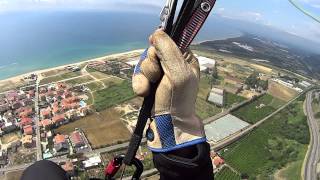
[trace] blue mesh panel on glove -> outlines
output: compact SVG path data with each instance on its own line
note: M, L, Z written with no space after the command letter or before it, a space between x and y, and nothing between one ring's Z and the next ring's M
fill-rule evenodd
M167 148L174 147L176 144L174 132L174 127L173 127L171 115L160 115L162 116L157 116L155 117L155 121L160 138L162 146L162 148Z

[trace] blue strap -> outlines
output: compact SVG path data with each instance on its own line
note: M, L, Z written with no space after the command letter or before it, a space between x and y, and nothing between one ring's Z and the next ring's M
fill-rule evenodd
M148 47L142 54L140 57L140 59L137 65L135 66L134 73L136 75L141 73L141 65L143 61L147 58L148 52Z

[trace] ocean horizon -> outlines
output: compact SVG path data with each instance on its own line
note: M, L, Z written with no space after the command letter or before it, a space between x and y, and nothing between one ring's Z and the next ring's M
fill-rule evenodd
M75 12L20 12L4 14L0 14L0 80L6 79L12 77L30 72L78 62L85 60L112 54L144 48L148 47L148 37L155 29L159 23L159 19L157 15L144 14L138 13L102 12L92 12L88 11L82 12L77 11ZM224 39L233 37L242 36L241 32L237 30L227 30L218 26L214 26L214 23L207 23L195 41L212 40Z

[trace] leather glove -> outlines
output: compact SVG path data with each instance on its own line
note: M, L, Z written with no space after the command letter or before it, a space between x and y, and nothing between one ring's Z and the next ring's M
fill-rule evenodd
M134 92L138 95L144 97L149 94L150 87L150 83L161 81L156 91L155 103L153 109L153 117L150 122L147 132L148 148L154 152L168 152L201 143L206 141L203 123L195 115L195 104L198 91L198 86L200 75L199 63L190 51L183 54L181 52L172 39L166 33L161 30L157 30L149 39L151 45L136 67L135 70L132 83Z

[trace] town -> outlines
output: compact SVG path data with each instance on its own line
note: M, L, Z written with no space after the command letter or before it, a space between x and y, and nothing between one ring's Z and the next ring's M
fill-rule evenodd
M111 160L114 155L125 153L128 141L137 121L138 112L142 99L135 96L132 91L130 82L134 67L139 61L139 55L142 51L138 51L73 65L28 77L28 84L4 92L0 95L1 147L0 165L2 169L20 171L37 160L46 159L56 162L73 177L83 179L87 177L103 177L103 167ZM227 146L237 139L242 138L245 133L253 130L259 122L265 121L264 118L274 113L280 108L299 96L306 90L313 86L311 81L299 78L288 73L277 71L269 67L249 62L241 61L234 63L232 58L222 56L208 57L204 52L195 51L196 55L199 60L201 75L199 92L196 105L196 115L204 121L208 140L213 150L211 154L215 173L227 173L244 175L239 172L235 171L224 157L229 152ZM137 157L143 161L146 170L154 170L151 154L143 143ZM18 165L26 165L20 169L14 169ZM158 172L152 171L151 176ZM249 115L248 111L255 115Z

